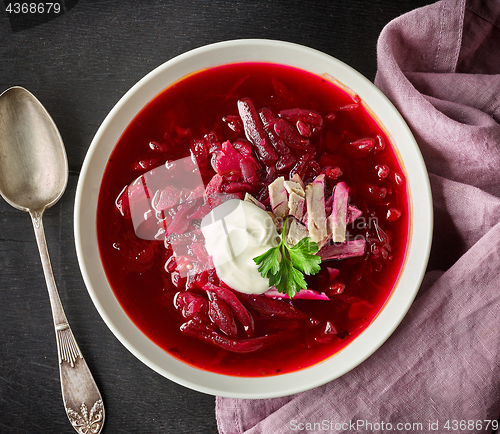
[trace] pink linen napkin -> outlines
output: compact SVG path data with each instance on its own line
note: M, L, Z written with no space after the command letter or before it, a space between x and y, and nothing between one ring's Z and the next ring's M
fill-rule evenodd
M375 83L391 100L406 119L417 140L429 170L433 194L435 217L434 239L428 271L415 302L397 330L379 350L359 366L342 377L316 389L288 397L263 400L243 400L217 397L215 410L220 434L314 432L340 432L471 433L490 432L500 415L500 33L500 2L493 0L443 0L399 17L384 27L378 43L378 70Z

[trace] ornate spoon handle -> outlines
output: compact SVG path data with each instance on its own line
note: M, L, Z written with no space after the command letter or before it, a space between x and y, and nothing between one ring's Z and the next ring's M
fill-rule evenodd
M101 432L104 421L104 408L101 395L74 337L65 315L57 289L51 265L42 222L43 212L30 212L40 253L45 279L47 284L53 317L57 343L62 395L66 412L73 427L79 434L97 434Z

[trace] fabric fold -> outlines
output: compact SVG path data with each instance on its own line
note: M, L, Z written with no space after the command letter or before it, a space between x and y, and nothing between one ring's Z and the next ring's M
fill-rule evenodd
M395 429L398 423L410 423L412 428L399 431L408 433L445 432L444 423L451 420L484 421L460 432L491 432L484 420L497 421L500 415L500 100L500 2L489 0L444 0L415 10L392 21L383 29L377 45L378 69L375 82L402 114L416 138L430 174L435 216L433 244L428 269L417 297L403 321L386 343L361 365L339 378L318 388L288 397L265 400L240 400L217 397L216 404L219 433L226 434L288 433L292 431L340 433L347 432L385 432L382 423L389 424Z

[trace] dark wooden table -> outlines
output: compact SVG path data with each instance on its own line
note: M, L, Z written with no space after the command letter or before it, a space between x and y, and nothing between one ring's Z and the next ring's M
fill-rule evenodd
M189 390L162 377L144 365L123 347L106 326L94 307L83 282L76 257L73 232L73 211L76 185L85 154L96 131L111 108L133 84L157 66L183 52L209 43L238 38L264 38L284 40L309 46L334 56L350 65L373 81L376 70L376 41L383 26L398 15L432 2L428 0L288 0L205 0L167 1L113 0L91 1L66 0L61 3L63 13L52 17L37 13L32 16L23 16L5 11L11 1L0 1L0 93L12 85L21 85L34 93L51 114L58 126L66 146L70 170L68 187L60 202L46 212L44 220L53 268L63 304L77 340L104 398L106 413L105 433L216 433L214 397ZM61 398L55 339L48 297L29 215L16 210L0 199L0 433L74 433L66 417Z

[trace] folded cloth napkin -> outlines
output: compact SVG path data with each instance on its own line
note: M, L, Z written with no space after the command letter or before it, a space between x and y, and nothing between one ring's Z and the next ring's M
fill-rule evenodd
M378 42L378 69L375 83L399 109L414 133L429 170L434 202L435 220L434 238L429 267L417 297L406 317L386 343L361 365L343 376L321 387L292 396L263 400L216 399L217 425L221 434L251 433L330 432L397 432L473 432L490 432L500 415L500 33L500 2L496 0L443 0L437 3L415 10L392 21L383 29Z

